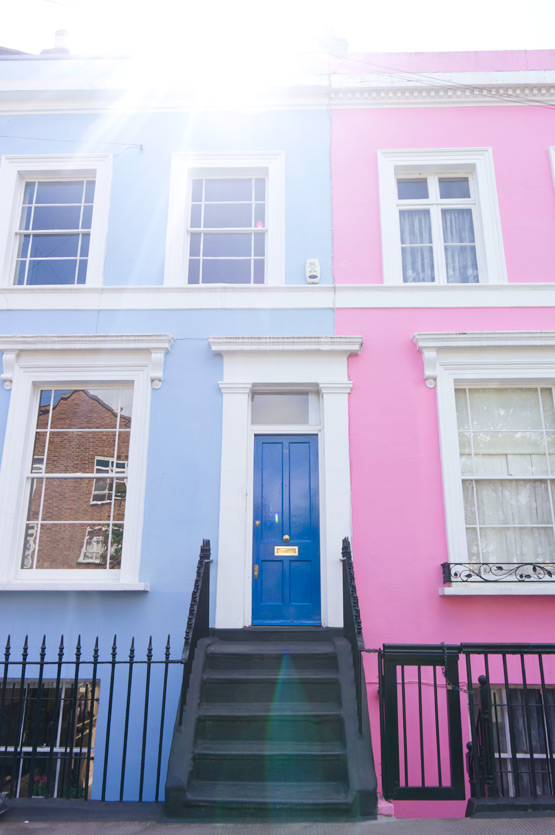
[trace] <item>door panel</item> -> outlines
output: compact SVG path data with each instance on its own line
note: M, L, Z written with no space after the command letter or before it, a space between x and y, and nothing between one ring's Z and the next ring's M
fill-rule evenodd
M314 435L263 435L255 437L254 476L253 580L253 624L320 624L320 566L319 543L318 438Z

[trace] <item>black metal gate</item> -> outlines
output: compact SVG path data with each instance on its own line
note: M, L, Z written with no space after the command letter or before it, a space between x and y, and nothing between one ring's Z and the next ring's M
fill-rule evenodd
M379 654L379 665L383 794L390 799L437 800L465 799L465 757L469 794L472 798L555 798L555 645L551 644L442 644L438 645L385 645ZM466 758L462 739L466 737Z
M383 794L389 799L456 800L465 798L464 766L458 664L460 648L448 646L425 646L385 645L379 654ZM445 684L445 688L438 687L438 678Z

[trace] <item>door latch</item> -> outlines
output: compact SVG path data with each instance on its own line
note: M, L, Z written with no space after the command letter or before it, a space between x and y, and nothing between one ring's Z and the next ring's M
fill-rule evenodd
M259 568L258 564L257 564L255 565L254 566L254 578L256 579L258 578Z

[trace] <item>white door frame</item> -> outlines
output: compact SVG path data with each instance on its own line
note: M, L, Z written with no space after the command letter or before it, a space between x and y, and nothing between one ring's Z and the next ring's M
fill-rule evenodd
M342 578L340 558L342 538L351 535L351 497L349 451L348 396L353 384L348 379L348 357L361 351L363 338L349 336L321 337L214 337L209 340L213 352L224 357L224 374L220 387L223 396L219 542L217 566L216 628L241 628L252 623L252 543L253 435L250 422L250 408L253 386L276 385L283 389L305 387L307 391L317 389L320 394L321 420L319 449L320 471L320 517L322 625L339 627L343 622L342 599ZM303 430L317 435L317 427L305 426ZM289 433L298 429L287 426L280 430Z

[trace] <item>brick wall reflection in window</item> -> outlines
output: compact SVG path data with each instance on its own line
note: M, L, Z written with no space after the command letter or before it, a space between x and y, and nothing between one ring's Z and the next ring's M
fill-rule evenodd
M89 568L98 569L120 569L124 527L131 418L132 389L120 387L83 389L42 389L40 395L31 466L27 477L29 497L21 567L28 570Z

